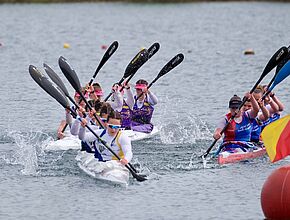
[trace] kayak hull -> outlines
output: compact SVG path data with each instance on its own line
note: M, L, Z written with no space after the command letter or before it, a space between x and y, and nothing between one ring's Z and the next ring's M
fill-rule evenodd
M96 179L108 182L115 184L128 186L129 182L129 170L118 161L114 160L105 162L99 162L94 156L94 154L87 153L83 151L80 151L76 157L77 162L80 169L90 176Z
M265 155L266 151L267 150L263 147L259 147L259 148L246 152L239 152L231 153L226 151L222 152L219 154L217 159L219 164L235 163L238 162L250 159L253 159Z

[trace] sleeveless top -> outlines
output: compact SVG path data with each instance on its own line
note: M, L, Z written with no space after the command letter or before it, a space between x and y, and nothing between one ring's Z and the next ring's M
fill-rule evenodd
M122 128L129 129L131 129L131 121L132 111L125 101L126 100L123 100L123 104L121 112L120 112L122 120L121 119L122 123L122 125L121 123Z
M250 141L252 128L252 124L249 117L245 111L242 116L242 120L240 123L236 123L235 120L232 120L230 124L228 126L224 133L224 137L223 142L232 141ZM228 113L226 116L226 121L228 122L231 117L231 113Z
M154 108L148 101L147 94L146 96L143 105L141 108L138 108L137 103L136 96L134 96L135 102L134 107L133 105L132 117L132 121L137 122L143 124L149 124L151 123L151 119L153 114Z

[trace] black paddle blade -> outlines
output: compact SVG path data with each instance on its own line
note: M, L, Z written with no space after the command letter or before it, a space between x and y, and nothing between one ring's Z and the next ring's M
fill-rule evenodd
M123 77L124 79L130 76L131 75L135 74L140 67L148 60L148 51L146 49L142 49L131 61L128 65L126 69Z
M149 47L147 51L148 51L148 59L150 59L153 55L157 53L160 48L160 44L157 42L155 43Z
M159 78L167 73L180 64L184 59L184 55L180 53L181 54L178 54L169 61L161 70L158 75L158 79Z
M277 65L275 75L277 75L277 74L280 70L290 59L290 46L288 46L287 53L286 57Z
M69 108L69 104L68 101L54 85L35 67L35 66L31 65L29 67L29 72L31 76L38 85L43 89L51 96L55 99L65 108Z
M69 93L63 82L60 78L47 64L43 63L44 68L46 72L49 77L60 89L68 98L69 94Z
M91 85L91 84L98 73L103 66L108 60L115 52L118 48L119 44L118 41L114 41L109 47L105 53L96 70L93 76L93 77L90 82L89 85Z
M263 74L262 72L261 78L263 78L274 68L287 56L288 52L288 51L287 47L284 46L280 48L271 58L264 69Z
M74 89L79 93L81 93L81 85L76 73L75 72L71 67L65 58L61 56L58 61L59 62L59 66L61 70Z

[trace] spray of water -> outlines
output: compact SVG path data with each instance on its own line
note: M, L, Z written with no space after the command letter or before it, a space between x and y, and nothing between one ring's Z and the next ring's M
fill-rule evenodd
M51 141L51 137L44 133L40 132L33 132L31 131L26 133L17 131L7 131L7 137L12 140L11 145L12 145L11 150L11 154L3 155L2 159L8 164L17 165L22 165L23 169L21 170L22 174L27 175L38 175L38 156L43 155L43 146L47 145L47 142Z

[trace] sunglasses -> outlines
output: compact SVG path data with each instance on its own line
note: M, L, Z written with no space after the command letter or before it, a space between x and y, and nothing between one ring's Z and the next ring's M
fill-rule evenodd
M102 118L100 119L104 122L107 122L107 119L106 118Z
M108 127L112 129L117 129L121 128L121 125L108 124Z

